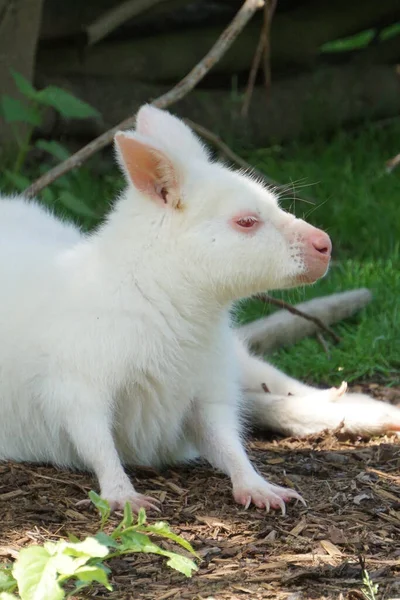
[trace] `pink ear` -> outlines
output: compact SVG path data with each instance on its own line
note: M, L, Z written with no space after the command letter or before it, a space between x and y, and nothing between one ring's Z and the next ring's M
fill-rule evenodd
M115 137L115 141L122 164L129 178L135 187L141 192L156 200L174 207L178 207L179 203L179 190L177 174L172 163L164 153L122 132L118 132Z

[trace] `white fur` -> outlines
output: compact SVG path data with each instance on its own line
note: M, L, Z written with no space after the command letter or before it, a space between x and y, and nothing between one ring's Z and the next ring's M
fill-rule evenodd
M169 114L146 106L139 111L137 133L122 134L117 145L119 160L127 175L127 187L101 227L91 235L84 235L71 225L60 221L35 204L20 197L0 199L0 412L0 459L54 463L61 466L90 469L98 477L101 493L116 508L130 500L134 509L154 506L155 500L136 493L121 464L159 465L188 459L199 454L231 477L235 499L245 505L284 507L284 501L299 494L267 483L251 466L242 444L240 416L246 367L241 363L254 361L235 338L229 314L232 301L266 289L295 285L303 280L314 280L326 271L327 261L315 253L311 243L320 232L280 210L273 195L251 179L212 162L191 131ZM230 221L242 213L257 213L261 225L254 234L235 230ZM138 155L130 156L126 149L127 137L140 142ZM146 164L155 158L155 170L149 176Z
M241 367L242 387L245 391L247 415L253 423L259 427L292 436L301 437L311 434L317 434L327 429L334 430L341 426L343 432L360 435L372 435L400 431L400 409L395 406L375 400L365 394L357 393L346 393L347 386L343 383L340 388L333 388L322 390L304 384L286 375L271 365L249 354L246 348L238 341L237 350ZM263 386L267 387L268 393L263 390Z

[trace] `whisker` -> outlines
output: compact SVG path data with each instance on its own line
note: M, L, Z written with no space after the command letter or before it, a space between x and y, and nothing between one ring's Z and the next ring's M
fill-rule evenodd
M327 203L329 199L327 199L325 200L317 205L316 205L306 213L305 217L306 219L316 210L320 208Z

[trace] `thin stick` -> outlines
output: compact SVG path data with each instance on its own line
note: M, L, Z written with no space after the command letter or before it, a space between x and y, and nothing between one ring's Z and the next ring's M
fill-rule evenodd
M400 154L398 154L386 162L386 169L388 173L392 172L394 169L400 165Z
M130 19L148 10L157 4L166 0L126 0L126 1L100 15L96 20L86 27L85 31L87 36L87 42L89 46L93 45L106 37L121 25Z
M328 357L330 359L331 357L329 347L326 341L321 332L317 332L316 335L316 337L321 346Z
M244 100L241 113L243 117L247 117L254 89L256 77L258 72L261 60L263 57L263 66L265 87L267 92L267 98L269 98L271 83L270 52L270 32L272 19L276 8L277 0L267 0L264 5L264 15L263 22L257 47L253 58Z
M256 77L267 41L268 35L268 24L269 22L268 17L270 0L266 0L264 7L264 19L255 53L253 59L250 71L241 113L243 117L247 117L255 84Z
M246 0L233 19L207 54L176 86L152 102L153 105L159 108L164 108L176 102L190 92L207 73L221 58L226 52L257 10L263 6L265 0ZM135 113L85 146L72 156L49 171L28 187L25 191L25 195L29 197L35 196L39 192L54 181L74 168L79 167L95 153L112 142L115 135L118 131L134 127L136 118Z
M189 119L184 119L187 125L202 137L209 142L219 150L233 163L237 166L247 171L251 171L260 178L264 179L267 184L278 189L287 190L287 186L282 185L267 176L260 171L253 167L238 155L217 135L203 126L196 123Z
M256 297L264 302L270 304L274 305L286 310L295 315L301 317L314 323L322 330L331 336L336 343L340 343L341 339L335 332L320 319L318 317L312 316L299 310L290 304L282 300L273 297L267 294L261 294Z
M269 177L251 165L233 151L219 136L198 123L192 121L191 119L185 118L184 120L188 126L192 128L197 133L215 147L220 150L220 152L226 156L226 158L240 168L248 172L251 172L262 180L264 180L267 185L273 187L275 191L279 191L282 193L286 193L290 188L289 184L282 184ZM301 200L312 204L316 204L316 201L312 198L308 196L303 196Z
M270 59L271 55L271 25L272 21L276 8L277 0L270 0L270 2L264 6L264 19L266 23L265 28L266 26L267 34L265 40L263 56L263 66L265 86L267 94L267 98L268 100L270 95L271 81L271 63Z

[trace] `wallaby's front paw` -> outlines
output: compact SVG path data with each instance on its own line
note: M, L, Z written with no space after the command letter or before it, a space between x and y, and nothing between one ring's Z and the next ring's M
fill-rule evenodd
M132 511L137 514L141 508L148 510L154 510L161 513L161 509L158 505L160 501L158 499L135 492L130 493L120 497L106 496L105 498L108 502L112 511L123 510L127 501L130 503L132 508Z
M112 511L118 511L124 509L126 502L130 502L133 512L137 514L141 507L148 509L152 509L161 512L160 506L156 506L161 502L158 499L140 494L136 492L131 492L124 495L113 495L107 494L102 496L109 504ZM77 502L75 506L80 508L88 506L92 503L90 499L84 499Z
M249 507L251 503L260 508L265 508L268 513L271 508L276 509L280 508L283 515L287 514L285 502L289 501L293 498L300 501L305 505L306 503L299 493L291 489L273 485L269 483L260 476L256 474L246 479L233 483L233 495L235 500L240 504L244 505L245 509Z
M101 497L108 501L111 509L113 511L123 510L127 501L131 504L132 511L137 514L141 508L158 511L161 512L160 507L157 505L161 502L158 499L138 493L129 482L124 482L114 485L108 485L101 488Z

